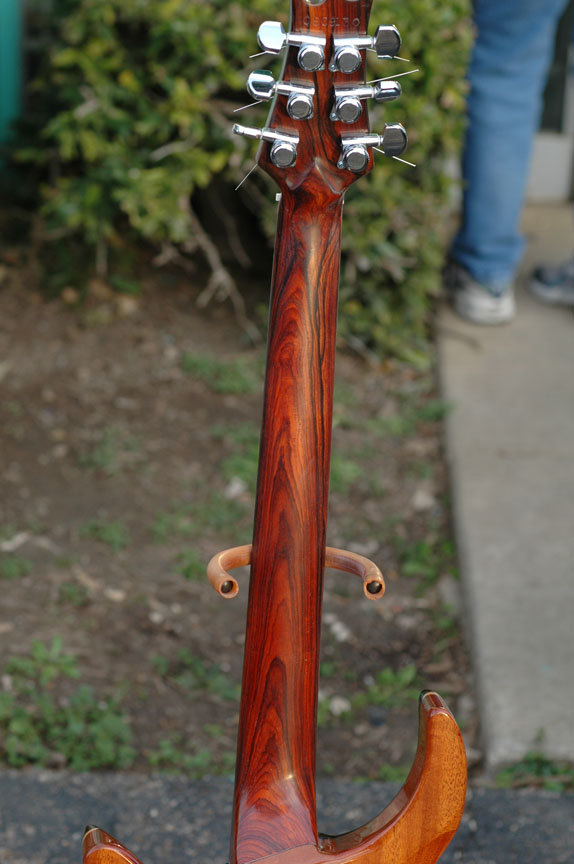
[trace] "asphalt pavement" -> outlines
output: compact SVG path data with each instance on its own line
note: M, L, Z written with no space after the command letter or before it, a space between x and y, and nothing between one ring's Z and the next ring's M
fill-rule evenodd
M195 782L179 777L149 777L125 774L70 775L65 772L7 772L0 776L0 864L80 864L82 830L87 823L96 824L110 832L141 858L142 864L206 864L227 862L233 785L230 778L210 778ZM570 864L574 859L574 795L559 795L538 790L513 791L482 789L471 792L461 827L441 859L442 864ZM397 789L389 784L372 783L364 784L331 780L319 784L318 805L320 831L337 834L359 826L387 804Z

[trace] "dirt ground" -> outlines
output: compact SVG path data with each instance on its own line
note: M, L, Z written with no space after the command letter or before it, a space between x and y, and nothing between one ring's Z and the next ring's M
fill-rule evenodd
M215 304L201 312L194 301L198 293L185 277L171 272L155 273L137 296L115 294L96 282L85 305L46 299L31 289L17 266L3 266L0 294L0 426L1 470L0 531L0 694L14 695L19 674L14 657L30 657L34 639L74 657L75 679L54 674L43 679L55 705L64 711L78 685L89 684L102 711L114 703L129 722L129 753L123 761L116 755L93 766L186 771L194 776L231 771L236 730L248 574L239 576L243 589L232 603L219 598L204 579L204 564L218 550L250 541L264 349L248 345L229 308ZM325 585L318 743L318 772L339 777L397 779L404 777L416 743L416 693L424 687L440 690L460 722L474 763L478 760L476 715L469 662L461 621L460 590L450 532L448 490L441 444L441 418L448 408L438 401L432 376L390 361L377 369L344 352L338 353L334 445L328 543L366 554L381 566L388 584L381 602L368 602L353 577L328 572ZM48 742L37 762L55 767L77 764L65 745ZM0 712L0 757L6 761L9 716ZM24 744L17 743L13 765L33 763ZM42 712L36 700L28 713Z

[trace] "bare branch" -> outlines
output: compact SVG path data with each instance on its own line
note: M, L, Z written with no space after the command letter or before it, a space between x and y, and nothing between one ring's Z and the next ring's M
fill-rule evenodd
M253 342L261 341L261 335L255 324L247 317L244 301L232 277L222 261L216 246L204 230L186 195L180 199L180 205L187 213L198 245L205 256L212 271L208 284L200 294L197 300L197 305L202 309L214 298L221 301L228 298L231 302L239 323Z

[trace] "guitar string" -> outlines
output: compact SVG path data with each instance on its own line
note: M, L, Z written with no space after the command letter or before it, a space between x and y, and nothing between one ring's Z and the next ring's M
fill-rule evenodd
M235 109L233 109L233 113L237 113L238 112L257 105L261 104L259 100L249 104Z
M417 167L416 164L408 161L396 156L391 156L391 158L397 161L399 161L412 167ZM374 150L383 154L384 155L386 155L384 151L380 148L377 147L373 147Z
M412 62L408 58L404 58L397 55L396 55L391 58L387 58L389 59L398 60L405 62ZM367 48L366 50L377 54L376 49L372 48Z
M392 156L391 158L397 161L399 161L411 167L417 167L416 163L413 163L396 156Z
M408 75L416 73L421 70L417 69L410 70L405 72L394 75L390 75L385 77L368 81L367 84L373 84L382 81L389 80Z
M254 170L258 167L259 167L257 163L254 163L254 164L237 186L236 186L234 191L237 191L241 186L248 178Z

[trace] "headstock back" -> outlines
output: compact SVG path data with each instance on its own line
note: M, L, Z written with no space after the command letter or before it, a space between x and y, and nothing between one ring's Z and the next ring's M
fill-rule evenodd
M256 162L282 187L339 197L355 179L371 170L373 162L371 145L379 145L390 155L399 155L406 147L406 132L397 124L386 127L384 136L370 135L368 112L365 101L370 95L382 102L395 98L400 94L400 84L389 80L374 87L365 85L365 55L368 48L373 47L381 58L393 57L401 47L398 32L393 26L378 27L375 37L368 37L367 30L372 0L291 0L291 21L288 34L276 22L264 22L259 31L259 43L272 54L285 50L285 58L280 81L274 83L269 74L261 70L250 75L248 90L257 99L274 98L264 130L254 130L239 125L233 129L240 134L262 138Z

